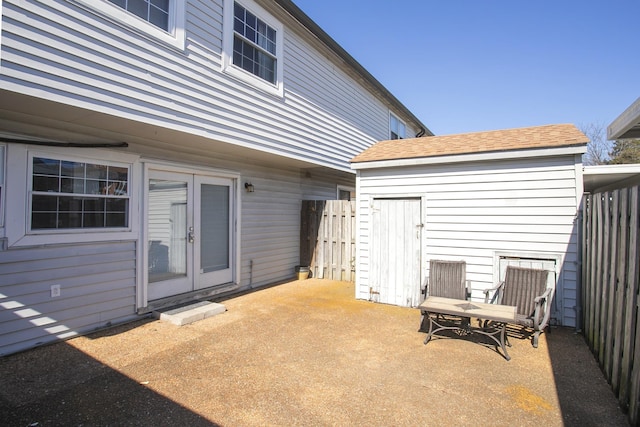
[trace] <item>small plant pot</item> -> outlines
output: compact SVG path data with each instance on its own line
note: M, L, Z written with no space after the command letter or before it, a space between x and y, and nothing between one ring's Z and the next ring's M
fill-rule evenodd
M296 266L295 269L296 274L298 280L306 280L309 276L309 267L307 266Z

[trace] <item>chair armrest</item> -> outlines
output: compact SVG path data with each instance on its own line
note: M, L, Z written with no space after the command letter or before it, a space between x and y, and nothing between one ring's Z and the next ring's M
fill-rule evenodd
M501 291L504 285L504 282L501 282L499 285L493 288L486 289L484 292L485 294L485 298L484 302L487 303L500 303L501 297ZM492 297L490 299L490 297L491 292L492 293Z
M553 288L547 288L543 294L535 298L534 326L534 330L542 330L546 325L549 319L550 315L550 308L545 304L549 301L550 303L550 296L553 291ZM543 313L540 312L544 309Z
M552 290L552 288L547 288L543 294L542 295L535 298L534 301L536 304L540 304L542 302L546 301L546 300L549 296Z
M426 297L428 288L429 276L425 277L425 278L421 288L421 294Z

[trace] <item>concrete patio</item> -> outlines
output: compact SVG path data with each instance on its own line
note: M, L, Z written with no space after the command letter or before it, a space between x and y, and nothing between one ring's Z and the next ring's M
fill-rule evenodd
M464 338L442 338L423 346L424 332L419 332L420 314L417 310L355 300L353 283L311 280L286 283L221 301L228 311L186 326L147 319L0 359L0 426L109 425L208 425L239 426L380 425L611 426L629 425L581 336L568 329L556 328L541 337L539 349L534 349L528 341L512 336L511 361L506 361L493 347Z

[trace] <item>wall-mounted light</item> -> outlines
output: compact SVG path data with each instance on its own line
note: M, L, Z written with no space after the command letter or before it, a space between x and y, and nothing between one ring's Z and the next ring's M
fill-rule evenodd
M247 192L251 193L255 191L253 184L249 183L251 182L246 182L244 185L245 188Z

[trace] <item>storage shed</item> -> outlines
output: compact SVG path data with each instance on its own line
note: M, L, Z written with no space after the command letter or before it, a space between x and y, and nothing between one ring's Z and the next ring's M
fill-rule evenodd
M579 279L578 217L583 190L582 159L589 139L572 124L562 124L515 129L386 141L379 142L352 159L352 167L357 173L357 213L356 298L403 306L417 306L421 300L421 287L427 277L430 259L465 260L473 300L482 300L485 290L501 282L507 264L541 267L551 270L550 279L557 284L551 320L558 325L576 326L576 291Z

